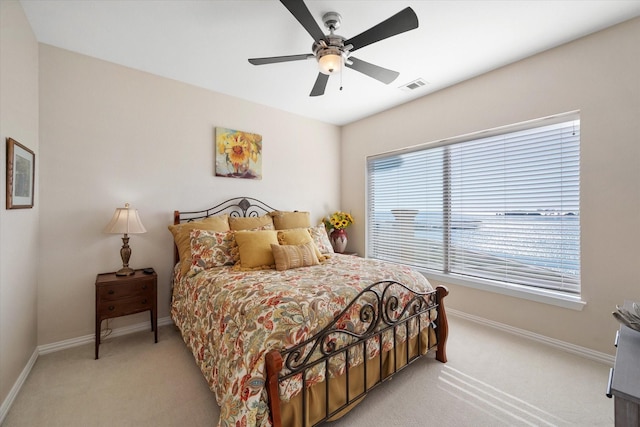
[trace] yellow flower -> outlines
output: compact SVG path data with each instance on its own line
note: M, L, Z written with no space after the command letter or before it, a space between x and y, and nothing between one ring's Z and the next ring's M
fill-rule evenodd
M331 229L344 229L354 223L353 217L348 213L337 211L327 217L323 221L326 228Z
M228 139L226 151L230 162L236 165L244 164L248 161L250 157L250 153L248 148L248 144L240 137L232 137Z
M225 161L230 172L235 175L242 175L251 172L250 162L257 164L259 163L262 147L262 139L261 135L229 130L222 132L216 131L216 141L217 161Z
M255 137L250 140L249 148L251 159L253 162L257 162L259 153L261 152L261 138Z

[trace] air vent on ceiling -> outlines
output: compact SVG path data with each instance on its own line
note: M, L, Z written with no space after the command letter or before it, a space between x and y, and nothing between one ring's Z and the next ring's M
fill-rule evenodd
M413 91L421 88L427 85L429 83L424 80L425 79L419 78L415 80L414 80L399 87L399 89L406 91Z

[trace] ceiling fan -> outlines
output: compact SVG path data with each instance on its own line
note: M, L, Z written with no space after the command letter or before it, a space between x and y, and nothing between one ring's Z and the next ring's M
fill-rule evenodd
M335 12L329 12L323 15L323 21L329 32L328 36L323 32L311 14L303 0L279 0L313 38L312 53L274 57L254 58L247 60L254 65L260 65L309 59L314 58L318 61L319 72L310 96L319 96L324 94L328 79L330 75L340 73L344 67L350 68L389 85L400 73L367 62L351 56L352 52L376 42L419 27L418 20L414 11L408 7L380 23L354 37L347 39L334 33L341 25L341 16Z

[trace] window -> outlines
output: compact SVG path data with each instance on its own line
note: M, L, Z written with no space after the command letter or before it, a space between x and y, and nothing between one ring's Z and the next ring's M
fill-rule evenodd
M536 127L503 129L500 133L493 132L480 138L451 141L367 158L367 222L367 255L373 258L411 265L426 273L436 273L439 277L456 278L491 286L568 296L580 296L580 241L579 184L580 122L577 114L537 123Z

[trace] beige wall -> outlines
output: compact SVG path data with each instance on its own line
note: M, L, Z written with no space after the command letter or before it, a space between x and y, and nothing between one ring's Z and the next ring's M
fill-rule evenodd
M101 233L116 207L128 201L139 210L148 233L131 237L133 267L154 266L159 273L159 316L168 316L172 241L167 229L173 209L200 209L231 196L242 195L258 197L278 208L311 210L314 221L337 207L354 213L358 222L350 231L350 249L364 253L365 159L367 155L577 109L582 111L582 262L583 296L588 305L580 312L452 285L448 305L459 310L601 351L613 353L611 342L616 325L609 312L624 299L640 299L638 283L640 192L640 18L463 83L370 118L340 128L45 45L39 47L18 2L2 0L0 6L0 138L13 137L36 152L36 208L29 210L0 210L0 402L4 400L38 344L48 344L93 333L95 274L120 268L119 237ZM213 177L213 134L215 125L262 133L264 142L263 181L249 181ZM148 320L145 314L114 320L113 328ZM341 155L343 162L339 170L334 161Z
M118 252L122 244L120 236L101 233L116 208L128 202L138 210L148 233L131 236L130 243L133 252L130 265L135 268L153 266L159 274L159 317L169 316L169 284L172 265L172 237L166 226L172 222L173 209L194 210L207 208L230 197L242 195L256 197L277 208L287 210L310 210L314 222L339 205L339 169L335 162L338 157L340 132L338 127L326 124L46 45L40 45L41 209L38 315L38 343L46 344L94 333L94 284L97 273L113 271L123 266ZM258 133L263 136L263 179L259 181L214 177L214 129L216 125ZM113 320L112 327L147 321L148 313Z
M342 183L341 208L351 211L360 220L350 232L350 243L353 249L363 253L365 248L365 158L369 155L574 110L581 110L581 270L583 299L588 303L582 312L449 284L448 306L467 313L603 352L614 354L612 342L617 325L610 312L626 299L640 301L640 224L640 63L640 19L636 19L478 77L396 108L346 126L342 129Z
M0 135L1 143L0 204L0 402L4 402L19 376L36 349L37 339L37 319L36 300L37 288L36 275L38 258L37 237L39 210L37 168L39 164L38 115L38 44L20 5L17 1L4 1L0 2L0 99ZM9 136L36 153L36 178L35 205L33 209L6 210L5 175L6 154L5 141Z

